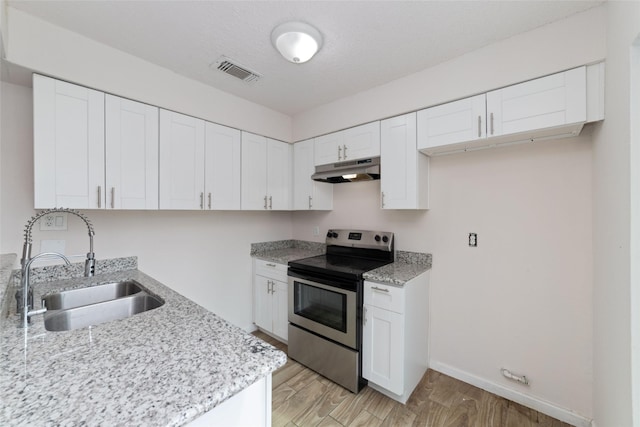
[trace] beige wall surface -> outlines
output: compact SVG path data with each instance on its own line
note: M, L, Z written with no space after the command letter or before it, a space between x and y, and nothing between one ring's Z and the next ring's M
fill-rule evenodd
M607 69L605 91L605 108L606 120L594 135L594 192L593 201L594 257L597 261L594 265L594 420L598 427L640 425L640 419L632 420L631 306L630 269L631 263L637 264L639 260L630 258L630 76L630 60L631 46L640 34L640 2L608 2L607 33ZM635 384L637 394L640 384ZM633 307L638 313L640 307Z

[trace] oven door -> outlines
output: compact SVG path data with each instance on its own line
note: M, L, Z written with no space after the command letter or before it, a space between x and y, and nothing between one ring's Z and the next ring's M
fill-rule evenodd
M325 284L318 283L311 280L290 276L288 280L289 286L288 318L289 322L322 336L351 348L357 350L357 330L356 326L357 312L357 305L356 292Z

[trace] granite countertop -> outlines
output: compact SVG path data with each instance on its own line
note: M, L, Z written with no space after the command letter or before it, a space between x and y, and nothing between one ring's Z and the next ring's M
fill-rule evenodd
M403 251L396 251L395 262L386 265L374 270L369 271L363 274L363 278L368 281L398 286L402 286L407 282L427 271L431 269L432 261L432 254Z
M326 245L321 243L311 242L296 240L283 240L279 241L257 243L251 244L251 251L250 255L256 258L268 261L287 265L289 261L315 256L324 254L326 250Z
M138 270L134 269L98 274L91 278L76 278L34 284L35 301L39 301L41 295L66 289L124 280L136 280L147 290L165 301L164 306L124 319L67 332L49 332L44 329L43 315L32 317L32 324L26 331L16 327L15 302L5 303L0 321L0 383L5 385L0 402L0 424L4 426L25 425L99 425L178 426L188 423L286 363L286 355L265 342L218 317ZM6 315L7 307L12 307L10 316ZM13 295L13 289L7 289L7 295Z
M395 262L363 274L364 279L370 281L398 286L402 286L407 282L430 269L432 265L432 254L404 251L395 251ZM323 254L327 251L325 244L295 240L284 240L280 241L256 243L251 245L251 256L261 259L286 265L290 261Z

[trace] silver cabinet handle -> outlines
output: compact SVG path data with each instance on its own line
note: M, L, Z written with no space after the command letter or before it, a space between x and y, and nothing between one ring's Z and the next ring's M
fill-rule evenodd
M98 186L97 191L97 195L98 199L97 206L99 208L101 208L101 186Z
M114 209L115 207L115 187L112 187L111 190L111 208Z
M363 306L364 311L363 316L363 322L364 320L363 324L366 325L367 323L367 307L365 306Z
M208 194L208 209L211 210L211 200L212 196L210 191Z
M273 294L274 292L274 282L272 281L268 281L269 285L269 293Z
M493 135L494 133L494 113L490 113L490 134Z
M204 192L201 192L200 195L200 208L203 209L204 207Z
M276 267L276 264L268 263L267 262L266 266L271 267Z
M347 146L345 145L343 145L343 157L345 161L347 158Z
M370 289L381 292L385 292L388 293L389 291L389 289L376 287L375 286Z
M381 204L383 209L385 206L385 202L384 200L385 196L384 192L381 192Z
M482 137L481 136L481 116L478 116L478 138Z
M267 197L265 194L264 199L264 209L267 209Z
M341 153L342 149L339 145L338 147L338 160L342 160Z
M272 196L269 196L269 209L272 209Z
M310 210L312 207L312 196L308 196L308 206Z

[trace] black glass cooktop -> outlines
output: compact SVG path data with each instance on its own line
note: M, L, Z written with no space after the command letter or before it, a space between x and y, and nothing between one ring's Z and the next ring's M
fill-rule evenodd
M327 275L335 275L346 278L357 280L362 279L363 273L375 269L392 262L391 260L385 260L326 254L292 261L288 263L290 267L299 271L307 271Z

